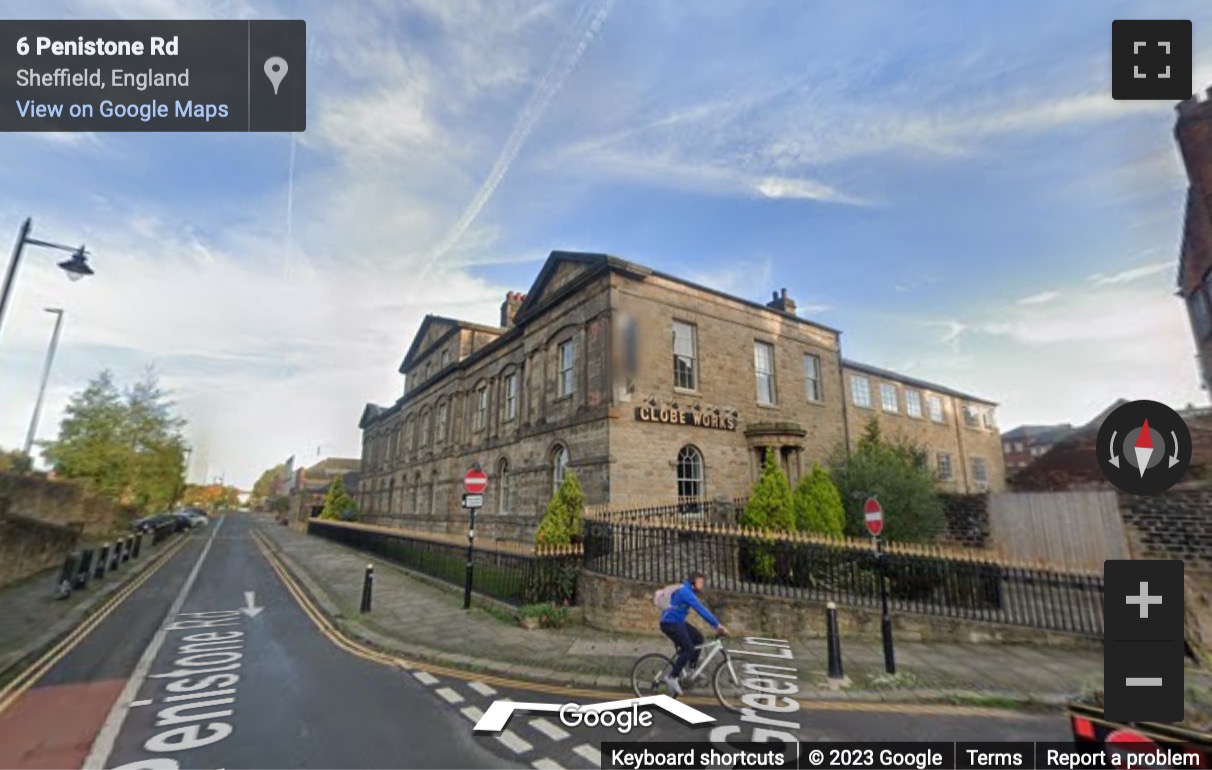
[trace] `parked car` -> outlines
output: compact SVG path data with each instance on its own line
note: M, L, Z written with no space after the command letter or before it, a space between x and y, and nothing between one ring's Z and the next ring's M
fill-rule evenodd
M160 513L144 517L137 520L131 525L136 532L144 533L152 531L158 526L172 520L173 516L167 513Z
M1159 748L1174 752L1190 753L1198 757L1198 764L1176 765L1160 764L1156 767L1190 766L1206 768L1212 766L1212 698L1203 687L1189 688L1187 692L1186 715L1183 723L1122 723L1108 720L1102 710L1102 691L1088 693L1070 702L1067 707L1072 735L1078 749L1085 751L1109 751L1116 747L1128 747L1131 751L1139 752Z
M206 514L200 510L196 509L187 509L181 512L189 521L191 527L203 527L209 524L209 520Z

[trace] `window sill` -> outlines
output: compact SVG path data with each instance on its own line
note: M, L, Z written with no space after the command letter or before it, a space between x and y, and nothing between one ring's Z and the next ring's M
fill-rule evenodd
M701 393L699 390L674 386L673 392L680 395L687 395L701 397Z
M881 413L888 415L902 416L901 413L897 410L881 409Z
M811 399L806 399L805 404L809 406L820 408L826 407L827 403L822 399L817 400Z
M556 397L553 401L553 403L559 403L565 401L570 401L575 394L575 390L574 392L561 395Z
M863 405L851 402L854 408L870 411L874 411L874 407L869 405Z
M756 402L756 406L759 408L773 410L778 410L780 406L776 403L768 403Z
M922 420L925 418L921 415L918 415L906 414L907 417L911 419L918 420Z

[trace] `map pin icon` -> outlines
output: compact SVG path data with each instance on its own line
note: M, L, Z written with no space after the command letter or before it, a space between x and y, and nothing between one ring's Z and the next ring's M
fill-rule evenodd
M288 66L286 61L280 57L274 56L266 60L264 67L265 73L273 85L275 95L278 95L279 85L286 75L288 71Z

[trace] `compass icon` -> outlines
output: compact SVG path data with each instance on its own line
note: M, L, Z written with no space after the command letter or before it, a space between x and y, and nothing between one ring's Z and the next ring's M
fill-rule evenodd
M1118 488L1131 494L1156 495L1170 488L1182 478L1191 460L1191 441L1189 429L1179 414L1164 404L1148 400L1138 400L1121 405L1105 418L1098 435L1096 451L1100 466L1107 479Z

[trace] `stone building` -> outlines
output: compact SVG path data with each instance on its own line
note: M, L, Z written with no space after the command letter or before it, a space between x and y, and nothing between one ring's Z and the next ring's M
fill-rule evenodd
M1212 380L1212 89L1208 90L1208 98L1201 99L1198 94L1179 104L1174 132L1189 182L1187 193L1177 281L1179 295L1186 301L1197 354L1199 375L1206 390Z
M1045 454L1057 443L1069 435L1074 429L1073 425L1066 423L1053 425L1024 425L1001 433L1006 474L1010 477L1016 471L1026 467Z
M368 404L362 413L363 461L358 496L362 521L460 532L466 520L460 509L460 477L476 461L491 478L478 528L487 536L528 539L553 491L568 469L576 471L589 502L629 506L746 495L766 449L774 450L793 483L840 444L857 441L868 418L880 420L887 435L904 434L926 446L944 487L958 492L1002 487L1004 476L993 402L841 358L839 332L800 317L785 290L764 306L603 254L553 252L527 294L510 293L501 307L500 326L493 327L432 315L425 317L400 367L406 381L404 395L390 407Z
M356 474L361 465L361 460L354 458L327 458L309 467L298 470L289 495L288 520L296 525L305 527L308 519L318 516L322 512L328 491L333 481L339 477L346 479Z

